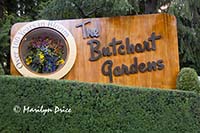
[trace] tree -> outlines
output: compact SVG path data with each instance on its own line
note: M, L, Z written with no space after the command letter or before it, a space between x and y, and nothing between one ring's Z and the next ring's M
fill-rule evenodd
M42 5L43 9L39 12L38 18L47 19L59 19L74 18L78 18L99 17L106 17L110 16L127 15L132 15L148 13L157 13L159 8L162 12L166 12L167 11L161 9L161 7L165 5L170 4L172 0L96 0L98 1L88 0L50 0Z
M15 17L17 16L12 14L10 15L5 15L5 17L4 18L0 20L0 49L1 50L0 53L0 63L5 74L9 74L10 72L10 42L11 44L10 39L10 30L12 25L17 22L30 21L31 19L27 17Z
M39 18L48 19L55 19L74 18L81 18L96 17L111 16L122 15L126 15L127 11L130 11L132 7L129 4L127 0L117 0L119 1L113 0L100 0L96 1L90 0L62 0L56 1L58 0L52 0L54 1L49 1L42 5L44 7L43 10L41 10L39 14Z
M37 11L38 11L40 7L39 6L40 3L48 1L46 0L2 0L4 4L4 7L5 9L9 16L11 14L15 14L15 15L20 17L21 16L28 16L33 19L35 19L35 16L37 16Z
M13 1L7 0L1 0L0 3L0 51L0 64L5 74L9 74L10 66L10 31L11 27L14 23L19 22L34 20L37 15L37 9L41 8L38 5L41 3L47 1L45 0L11 0Z
M181 67L191 67L195 69L198 73L200 75L200 29L200 1L190 0L191 1L179 0L174 0L171 5L169 12L175 15L177 19L178 27L178 33L179 49L179 53L180 63Z

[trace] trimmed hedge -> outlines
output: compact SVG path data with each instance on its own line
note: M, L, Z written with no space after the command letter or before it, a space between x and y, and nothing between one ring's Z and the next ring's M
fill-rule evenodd
M177 77L176 85L177 89L181 90L192 91L200 92L200 82L198 78L198 76L195 70L191 68L182 68Z
M82 132L80 133L97 132L117 132L115 133L131 132L196 132L200 131L200 96L196 93L192 92L176 91L153 89L146 89L126 87L112 85L94 84L84 83L72 81L28 78L20 77L0 76L0 132L46 132L59 133L64 132L71 133ZM44 115L41 113L23 113L23 106L29 106L35 108L42 106L45 108L50 108L52 109L56 106L63 107L71 109L71 113L47 113ZM17 105L21 108L21 112L15 113L12 108Z

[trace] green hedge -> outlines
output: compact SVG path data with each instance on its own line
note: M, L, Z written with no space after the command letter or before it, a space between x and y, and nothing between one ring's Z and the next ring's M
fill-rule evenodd
M195 91L199 93L200 91L200 82L198 78L198 76L196 72L193 68L182 68L177 77L176 85L177 89L182 90L191 91Z
M153 89L147 89L124 87L112 85L92 84L70 81L27 78L22 77L0 76L0 132L35 132L60 133L64 132L69 133L74 133L78 132L82 133L111 132L117 133L130 132L167 132L196 132L200 131L200 96L196 93L192 92L176 91ZM23 113L23 106L37 108L42 106L47 109L48 108L53 110L55 106L63 107L71 109L71 113L56 113L51 112L44 115L41 113ZM17 105L21 108L21 112L15 113L12 108Z

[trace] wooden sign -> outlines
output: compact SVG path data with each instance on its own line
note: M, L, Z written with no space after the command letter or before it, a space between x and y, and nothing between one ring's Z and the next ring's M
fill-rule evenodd
M176 78L179 71L178 45L177 36L176 21L175 17L167 14L154 14L152 15L127 16L104 18L78 19L54 21L47 21L43 20L27 23L18 23L13 26L11 32L11 38L12 42L11 47L11 74L28 76L53 78L57 79L61 78L69 80L75 80L87 82L106 83L112 83L121 85L146 87L155 88L170 88L172 89L176 87Z

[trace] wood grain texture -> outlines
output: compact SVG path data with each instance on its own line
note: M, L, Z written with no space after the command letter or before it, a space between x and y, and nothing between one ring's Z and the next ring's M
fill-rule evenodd
M125 45L125 38L128 37L130 38L130 42L134 44L141 43L149 38L154 31L157 34L161 35L161 39L156 40L156 51L146 51L142 53L138 53L121 55L107 57L103 57L98 60L93 62L89 61L90 56L90 46L86 44L92 38L84 39L83 40L81 28L75 28L76 25L87 20L87 19L64 20L60 21L55 21L63 25L71 32L75 39L77 47L77 57L74 65L70 72L62 79L75 80L87 82L109 83L109 79L108 76L104 76L101 71L102 64L107 60L113 60L113 70L115 66L120 66L123 64L130 66L133 62L133 58L137 57L139 63L143 62L146 63L150 61L156 61L160 59L164 61L165 66L163 70L158 70L150 72L140 73L127 75L117 76L117 77L113 75L113 83L122 85L131 86L135 86L155 88L169 88L174 89L176 86L176 78L179 71L178 43L177 36L176 20L175 17L167 14L154 14L152 15L128 16L115 17L107 18L97 18L89 19L93 22L86 25L91 28L95 26L95 23L99 27L100 31L100 37L95 39L99 40L101 43L100 49L106 46L108 46L114 37L118 40L122 40ZM19 29L27 23L17 23L12 27L11 34L11 41ZM16 69L11 60L11 75L20 75Z

